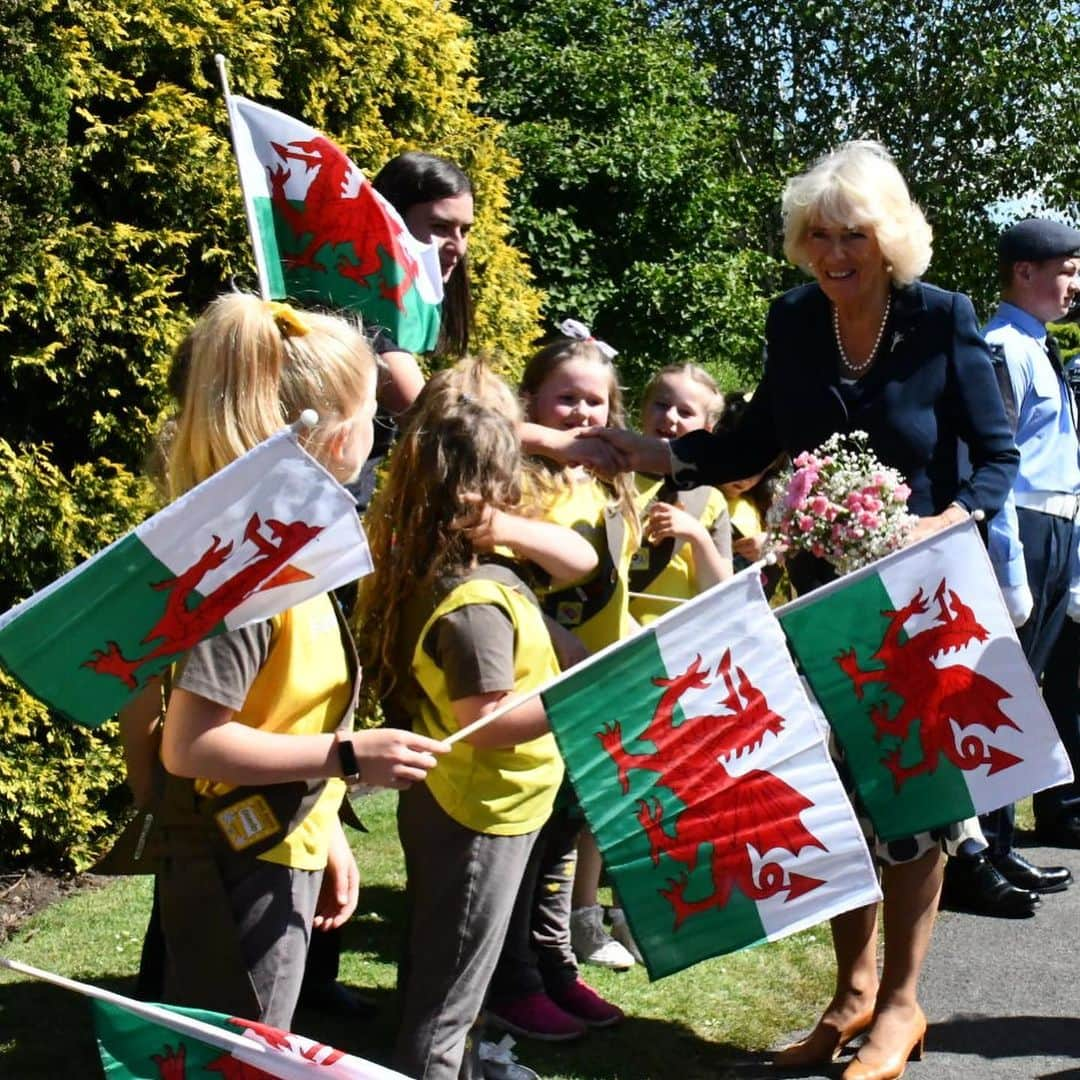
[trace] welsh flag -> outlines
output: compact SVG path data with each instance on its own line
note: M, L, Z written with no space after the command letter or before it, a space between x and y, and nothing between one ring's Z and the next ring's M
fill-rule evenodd
M405 1080L402 1074L299 1035L215 1012L172 1006L146 1006L129 999L127 1008L112 1001L93 1000L98 1045L105 1076L110 1080L187 1080L194 1077L223 1077L227 1080L317 1080Z
M633 636L596 654L541 693L549 719L586 816L614 882L651 978L658 978L709 957L788 935L842 912L881 899L873 866L856 819L824 745L822 734L763 593L758 572L750 570L688 602Z
M777 610L776 615L839 742L862 801L881 837L891 840L994 809L1034 792L1072 779L1071 768L1014 631L975 525L969 521L874 563Z
M228 103L239 170L260 273L270 299L292 298L298 302L360 312L365 321L382 326L403 350L423 353L434 348L439 332L443 291L438 255L433 245L415 240L394 208L374 190L370 182L337 145L316 130L291 117L241 97L229 96Z
M371 569L370 554L349 493L299 446L295 432L286 427L120 539L0 617L0 666L54 710L84 725L95 727L116 713L153 676L205 637L267 618L302 601L364 575Z

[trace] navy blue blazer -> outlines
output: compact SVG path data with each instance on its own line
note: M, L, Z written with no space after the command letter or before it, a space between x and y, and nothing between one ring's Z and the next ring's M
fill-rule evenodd
M865 376L850 386L842 383L829 301L815 282L790 291L773 302L767 315L765 372L737 428L730 432L696 431L672 442L677 486L714 485L754 475L766 469L781 452L794 455L821 445L832 433L864 430L881 462L899 470L911 488L909 510L921 516L939 513L954 501L969 510L982 509L990 516L1003 505L1020 462L986 345L981 336L970 299L918 282L893 291L893 302L876 361Z

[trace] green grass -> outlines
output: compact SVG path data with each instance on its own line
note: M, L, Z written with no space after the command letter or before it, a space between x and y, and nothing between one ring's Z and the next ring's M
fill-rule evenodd
M788 1031L809 1025L830 992L832 965L827 928L820 927L780 942L710 961L651 984L640 967L622 974L589 967L584 973L591 984L626 1011L628 1020L617 1029L593 1033L582 1042L554 1047L521 1041L515 1051L520 1059L548 1078L717 1078L728 1061L752 1058ZM403 866L394 826L394 797L387 792L365 801L361 810L371 832L354 839L363 882L357 914L346 929L341 978L352 985L369 989L382 1006L378 1020L362 1026L300 1011L293 1025L297 1031L361 1055L385 1061L392 1036L395 960L403 903ZM85 889L39 914L2 950L7 957L125 993L130 992L150 902L150 880L131 878ZM88 1006L79 996L0 970L0 1076L20 1079L99 1075Z

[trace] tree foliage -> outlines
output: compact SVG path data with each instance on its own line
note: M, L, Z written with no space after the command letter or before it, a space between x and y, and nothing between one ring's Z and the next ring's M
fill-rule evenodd
M474 180L479 205L473 247L479 344L500 351L513 366L535 334L539 302L523 258L506 242L505 203L516 163L500 142L500 124L482 115L465 22L447 7L424 0L254 0L243 4L212 0L0 0L0 145L10 166L0 180L0 395L6 406L0 418L1 598L5 606L40 587L147 514L153 495L137 478L166 401L165 380L172 350L199 309L233 282L253 289L254 273L213 55L230 58L233 89L321 127L370 172L407 147L431 149L459 160ZM12 812L0 821L0 854L84 859L101 818L102 794L117 781L115 747L54 722L7 681L0 686L0 799ZM43 793L38 809L30 809L14 777ZM100 746L93 770L84 766L92 742ZM67 768L79 780L75 787L55 781ZM69 827L58 823L67 802Z
M681 19L699 61L712 67L711 96L717 107L736 118L738 142L749 170L778 178L792 174L844 139L878 137L892 151L935 230L935 255L927 276L938 284L970 293L986 313L996 292L993 243L1002 221L1049 208L1080 216L1080 111L1075 104L1075 74L1080 68L1080 5L1074 0L1030 4L1020 0L962 0L908 5L901 10L883 0L800 0L780 6L753 0L732 0L722 5L689 0L657 5L657 15Z
M549 323L569 315L583 319L621 351L619 362L624 379L637 384L661 364L685 358L705 362L731 383L752 379L760 360L760 331L766 299L780 284L779 270L754 222L777 195L775 179L748 174L738 159L734 119L711 105L709 70L696 66L690 44L672 24L651 25L648 5L617 0L465 0L458 6L470 19L476 36L486 109L507 124L507 138L523 168L512 192L514 239L530 256L537 278L548 294L545 315Z

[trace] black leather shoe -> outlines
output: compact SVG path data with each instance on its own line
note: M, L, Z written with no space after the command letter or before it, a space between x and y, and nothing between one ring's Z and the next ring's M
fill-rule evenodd
M994 866L983 853L972 857L953 857L948 860L942 897L942 905L954 910L997 917L1020 918L1033 916L1040 899L1038 894L1011 884Z
M1064 891L1073 881L1073 875L1066 866L1038 867L1029 862L1013 849L1006 854L989 857L992 864L1009 883L1019 888L1042 894Z
M1035 839L1041 844L1053 847L1080 849L1080 818L1072 817L1066 817L1050 823L1037 823L1034 832Z

